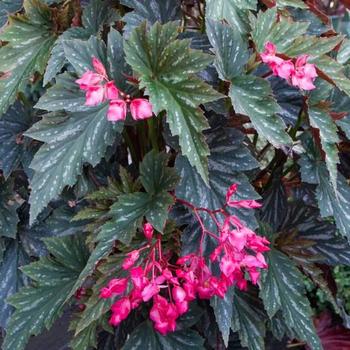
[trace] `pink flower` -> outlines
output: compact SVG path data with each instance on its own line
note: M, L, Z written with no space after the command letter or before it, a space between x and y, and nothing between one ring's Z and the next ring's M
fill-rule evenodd
M147 240L151 240L153 235L154 230L152 225L150 223L146 223L143 225L143 229L144 235L145 236Z
M253 284L256 285L260 276L260 272L259 272L254 268L253 268L248 271L249 273L250 278Z
M309 57L308 55L302 55L297 58L295 65L295 71L293 75L292 76L292 83L293 85L298 87L303 90L311 90L315 88L314 81L318 75L314 64L308 64L307 61Z
M108 283L108 287L106 287L102 288L100 294L100 298L109 298L112 296L124 293L127 287L128 283L128 279L127 278L123 278L121 279L113 279Z
M134 120L141 120L150 118L153 114L152 107L151 103L148 100L140 98L138 98L131 101L130 108L131 114Z
M255 234L250 234L249 236L248 234L248 239L247 246L251 249L257 252L265 252L270 250L271 249L267 246L271 243L264 237L261 237Z
M82 76L81 78L75 81L79 86L81 90L88 90L90 87L99 85L103 80L103 77L102 77L98 74L91 71L86 71Z
M289 80L294 72L294 65L291 60L286 61L282 60L283 61L279 64L273 66L273 71L274 75L276 75L284 79Z
M112 311L112 315L110 319L109 323L114 326L118 326L123 320L127 318L131 310L131 306L130 299L126 297L120 299L112 305L111 309Z
M112 122L121 121L126 119L127 110L127 106L125 101L121 100L112 100L110 102L107 114L107 119Z
M181 302L176 302L175 304L178 314L181 315L187 312L189 308L189 304L188 301L183 301Z
M228 277L233 273L236 268L236 265L232 259L229 255L225 255L221 260L220 265L220 269L225 276Z
M229 236L228 240L232 247L233 246L237 251L241 252L245 247L247 242L247 235L244 229L240 230L232 230L230 235Z
M238 185L236 184L232 184L228 189L226 195L226 203L228 203L233 195L237 192Z
M89 87L88 87L86 95L86 101L85 105L90 106L96 106L104 102L105 98L105 90L103 86L91 86Z
M176 319L178 318L179 314L175 305L169 302L163 297L157 295L153 300L153 306L150 312L150 316L151 320L155 323L154 327L157 331L163 335L165 335L169 332L175 331L176 327Z
M264 52L260 54L260 56L263 62L269 65L272 70L274 75L279 75L279 68L284 62L285 61L281 58L276 56L277 50L275 45L271 42L267 42L265 45L265 50ZM281 70L284 71L284 69Z
M103 77L107 77L107 73L104 66L101 61L100 61L95 57L92 58L92 62L95 72L97 73Z
M144 288L141 294L143 299L143 301L147 302L148 301L155 295L159 293L160 289L158 285L154 283L150 283L145 287Z
M175 286L172 291L172 294L174 301L180 303L186 300L186 293L184 289L179 286Z
M124 260L122 266L124 270L127 270L133 266L138 259L139 257L139 252L138 250L134 250L127 254L128 257L125 259Z
M119 96L119 91L115 85L113 81L109 81L105 86L106 92L106 99L113 100L117 100Z
M146 285L148 280L147 279L145 276L145 274L143 268L140 266L139 266L131 269L130 270L130 276L133 284L136 289L141 289Z

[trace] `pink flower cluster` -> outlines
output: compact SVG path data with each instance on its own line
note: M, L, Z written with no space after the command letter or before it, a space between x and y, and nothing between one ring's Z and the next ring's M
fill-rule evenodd
M300 55L296 60L294 64L292 60L284 60L283 58L276 56L277 51L275 45L268 41L265 45L265 51L259 55L263 62L269 65L272 70L273 74L287 80L291 84L303 90L310 90L315 89L314 81L318 75L314 64L307 63L309 56L307 55Z
M147 99L142 98L130 99L130 95L127 95L120 90L115 86L114 81L109 80L106 70L102 63L97 58L93 57L92 60L92 64L94 68L94 71L86 71L80 79L76 80L76 83L79 84L80 89L86 91L86 106L96 106L108 100L109 100L109 107L107 115L107 119L112 122L121 121L126 119L128 103L130 106L130 111L134 120L141 120L150 118L153 114L152 105Z
M112 315L109 323L116 326L126 319L132 310L136 308L143 302L148 302L152 299L153 304L149 315L154 324L154 328L160 333L164 335L175 330L177 318L187 312L191 301L197 298L206 299L216 296L223 298L230 287L234 285L243 290L247 290L246 272L253 284L257 284L260 274L260 269L267 269L267 264L262 253L269 250L269 241L265 238L257 235L243 224L235 215L231 215L226 211L227 207L244 208L257 208L261 205L253 200L232 200L232 196L237 192L237 185L232 185L227 191L225 207L214 211L203 208L196 208L190 203L177 198L178 202L192 210L202 228L202 234L199 251L179 258L175 264L170 263L174 254L170 251L163 252L160 234L153 240L154 232L153 227L148 223L144 224L143 232L148 242L140 248L129 252L121 265L128 273L128 277L112 279L107 286L101 289L99 297L104 298L120 297L111 307ZM204 235L211 235L217 242L217 246L208 258L203 256L202 247ZM200 215L201 212L205 212L211 216L218 228L218 235L206 229ZM214 274L211 269L209 261L219 266L220 274ZM223 220L219 221L219 216L223 216Z

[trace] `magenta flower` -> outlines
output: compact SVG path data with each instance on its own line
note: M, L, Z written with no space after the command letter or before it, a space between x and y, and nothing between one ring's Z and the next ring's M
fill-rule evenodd
M123 100L112 100L114 101L110 101L109 107L107 113L107 117L108 121L116 122L117 121L122 121L126 119L127 110L127 106L125 101Z
M80 89L83 90L87 90L91 87L93 87L97 86L102 83L102 82L104 78L100 75L91 71L88 71L84 73L80 79L76 80L76 83L79 84Z
M145 236L147 240L151 240L153 235L154 230L152 225L149 223L145 223L143 226L143 230L144 236Z
M139 252L138 250L134 250L127 254L127 258L123 260L122 266L124 270L127 270L134 266L134 265L139 258Z
M152 106L150 102L148 100L141 98L137 98L133 100L132 99L130 106L130 108L131 114L134 120L141 120L150 118L153 114Z
M89 86L86 93L86 101L85 105L90 106L96 106L100 104L105 101L105 90L103 86Z
M100 297L103 298L109 298L115 295L118 295L124 293L127 287L128 283L128 279L127 278L124 278L120 279L113 279L109 282L108 286L101 289L100 293Z
M110 324L114 326L118 326L123 320L127 318L131 310L131 303L129 298L127 297L123 297L114 303L111 308L112 314L111 318L110 319Z
M318 75L316 69L315 65L307 63L309 56L307 55L302 55L297 58L295 64L293 64L292 60L285 60L280 57L276 56L277 52L276 46L270 42L265 43L265 51L259 55L263 62L269 65L272 70L273 74L282 78L288 81L292 85L297 87L303 90L311 90L315 88L314 81Z
M105 86L106 90L106 99L111 100L117 100L119 97L119 91L117 87L115 85L113 81L109 81Z
M307 63L307 61L309 57L308 55L303 55L299 57L298 57L295 64L295 71L293 75L292 76L292 83L293 85L298 87L303 90L311 90L315 88L314 81L318 75L316 71L315 65Z
M105 68L101 61L100 61L95 57L93 57L92 60L92 64L96 73L100 75L105 78L107 78L107 73Z

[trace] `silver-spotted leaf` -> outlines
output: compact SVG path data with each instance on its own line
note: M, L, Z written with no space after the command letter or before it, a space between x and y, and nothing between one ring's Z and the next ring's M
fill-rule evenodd
M150 98L155 114L165 110L172 135L178 135L182 152L189 160L191 165L195 167L204 180L208 183L207 157L209 153L202 131L208 128L207 121L198 105L215 100L222 96L198 78L194 74L204 69L212 60L210 56L197 50L189 49L189 40L177 40L177 26L173 23L162 25L156 23L148 32L145 24L135 30L131 35L129 40L125 42L124 46L126 54L126 60L140 76L140 85L146 89L146 93Z
M231 98L236 113L240 113L248 116L258 133L269 141L276 147L283 145L292 145L292 140L285 130L286 127L282 119L276 115L281 109L272 95L272 91L268 81L262 78L250 75L246 76L237 77L232 80L229 94Z
M268 259L268 269L262 273L261 291L259 295L263 298L264 305L269 317L272 318L279 311L281 311L284 319L289 328L296 334L299 339L305 341L314 350L321 350L322 347L313 324L312 317L312 311L308 300L305 294L305 289L302 275L293 263L287 256L273 248L267 255Z
M44 73L45 68L49 57L50 51L56 40L56 36L53 30L53 25L51 21L51 11L47 6L38 0L24 0L25 15L19 14L10 17L10 23L0 35L0 40L9 42L0 48L0 71L6 74L0 81L0 114L4 113L15 100L17 93L24 90L29 80L35 72Z
M52 256L42 258L37 262L32 263L22 269L26 275L36 282L34 286L22 288L19 293L11 297L9 301L16 309L9 322L5 339L3 345L3 350L23 350L31 335L37 335L45 328L50 328L55 320L60 316L64 308L66 297L79 274L86 262L88 252L80 236L67 236L62 238L54 238L46 239L46 245Z

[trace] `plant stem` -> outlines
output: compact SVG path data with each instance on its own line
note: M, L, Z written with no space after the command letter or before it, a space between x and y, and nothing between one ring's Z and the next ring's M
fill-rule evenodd
M154 118L151 118L147 120L149 135L151 141L152 147L155 151L159 152L158 139L157 125L156 124Z
M133 163L136 164L138 163L138 158L136 150L132 141L126 129L125 128L123 135L123 136L128 148L129 148L130 153Z

